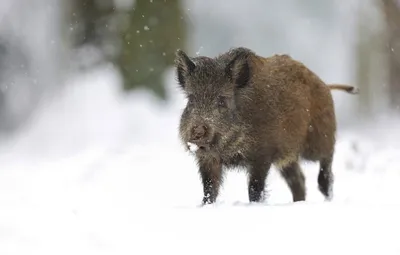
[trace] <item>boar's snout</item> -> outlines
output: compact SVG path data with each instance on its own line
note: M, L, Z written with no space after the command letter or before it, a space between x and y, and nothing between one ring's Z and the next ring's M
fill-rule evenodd
M202 125L197 125L199 126L194 126L192 130L192 134L191 137L193 141L195 141L203 138L206 134L206 128L207 130L206 126Z
M193 143L197 145L202 149L206 149L209 148L212 136L212 131L211 133L210 127L207 126L202 124L197 124L199 125L194 125L191 130L189 142Z

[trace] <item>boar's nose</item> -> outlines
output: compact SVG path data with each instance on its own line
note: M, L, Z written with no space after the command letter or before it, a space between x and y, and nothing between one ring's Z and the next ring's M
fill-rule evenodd
M201 138L205 136L206 132L206 127L203 125L198 125L200 126L195 126L192 131L192 139L195 140L201 139Z

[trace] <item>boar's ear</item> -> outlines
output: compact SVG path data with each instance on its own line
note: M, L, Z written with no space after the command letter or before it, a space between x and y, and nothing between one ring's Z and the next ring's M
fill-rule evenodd
M230 80L239 88L242 88L249 84L248 83L250 79L250 69L249 62L248 58L250 54L250 51L246 49L245 49L240 48L232 51L233 59L230 61L226 67L225 71Z
M178 81L179 84L183 87L185 87L186 80L189 75L194 71L195 67L195 65L193 61L189 58L185 52L181 50L177 50L175 59L176 73Z

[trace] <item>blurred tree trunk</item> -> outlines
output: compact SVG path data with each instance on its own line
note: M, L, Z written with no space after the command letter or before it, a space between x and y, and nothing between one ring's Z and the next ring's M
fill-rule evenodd
M400 8L400 1L396 0L382 0L382 7L385 19L387 30L387 37L388 43L387 52L389 68L389 85L390 105L392 109L400 110Z
M96 45L99 45L101 37L101 35L99 31L100 21L109 15L113 13L114 9L112 0L73 0L70 4L70 15L71 26L75 34L73 35L75 44L76 45L80 46L88 43ZM104 3L100 7L99 4L100 2Z
M370 69L369 65L372 59L372 53L371 49L370 36L367 30L362 25L364 20L364 16L365 15L361 14L358 24L358 44L356 49L357 61L357 66L356 73L357 81L356 83L361 86L360 101L359 108L360 106L360 113L365 117L370 115L372 111L372 107L371 100L371 81Z
M119 68L123 76L123 89L127 91L135 88L142 87L153 91L162 98L166 97L163 81L164 71L173 64L175 51L179 48L185 49L186 30L181 0L136 0L133 7L117 10L113 0L72 0L70 17L74 40L76 46L91 44L101 48L107 59L115 63Z
M388 67L385 34L385 26L384 22L380 22L384 19L376 5L376 0L369 1L367 0L361 0L360 2L357 25L357 40L356 55L357 67L356 72L357 80L356 84L360 87L360 94L358 98L360 119L364 120L368 120L380 114L387 108L388 94L387 75L388 77L387 67Z
M162 83L162 76L165 69L173 64L175 51L179 48L184 49L186 36L182 10L180 0L160 1L152 0L140 0L136 2L135 9L129 12L130 23L128 28L122 32L122 51L119 56L118 63L124 77L124 88L127 90L135 88L140 86L144 86L154 91L161 97L165 97L165 89Z

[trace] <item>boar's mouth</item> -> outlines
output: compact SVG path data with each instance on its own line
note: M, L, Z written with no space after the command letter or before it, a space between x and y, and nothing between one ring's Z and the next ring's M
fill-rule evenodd
M194 141L187 143L187 148L189 151L196 152L205 152L210 150L211 149L211 145L212 144L208 143L192 142Z
M204 153L212 151L216 146L218 142L218 136L216 133L210 140L198 141L189 140L186 144L187 149L192 152L195 153Z

